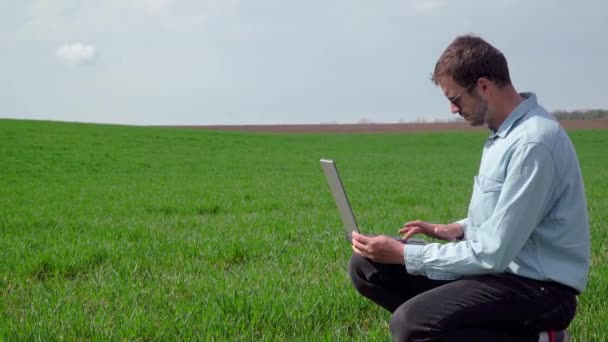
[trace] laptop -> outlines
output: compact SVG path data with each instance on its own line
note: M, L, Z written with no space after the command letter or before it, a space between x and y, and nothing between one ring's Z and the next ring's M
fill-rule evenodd
M337 170L336 164L333 160L321 159L320 162L329 186L336 203L343 222L345 232L345 236L349 243L352 243L352 232L360 233L353 213L345 191ZM405 241L400 238L394 237L398 240L404 243L411 244L425 244L428 242L422 239L411 238Z

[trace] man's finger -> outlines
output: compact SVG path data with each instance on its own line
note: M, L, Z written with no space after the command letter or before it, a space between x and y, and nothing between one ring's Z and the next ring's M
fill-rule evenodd
M404 227L418 226L419 225L423 222L419 220L414 220L416 221L412 221L404 223Z
M352 243L353 249L359 250L357 251L362 252L359 254L367 253L366 245L365 245L361 243L355 239L354 238L353 245Z
M410 230L402 237L402 240L408 241L407 240L414 235L422 232L423 231L419 228L415 228Z
M357 248L353 245L352 248L355 253L363 257L370 258L370 254Z
M368 244L371 238L365 235L359 234L355 232L352 233L353 240L354 240L362 244Z
M418 226L413 226L411 227L406 227L399 229L399 233L402 234L404 234L411 230L416 228Z

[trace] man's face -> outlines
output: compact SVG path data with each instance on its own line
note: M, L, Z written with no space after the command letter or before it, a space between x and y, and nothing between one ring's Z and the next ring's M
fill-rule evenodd
M482 99L477 92L477 82L472 83L464 87L460 85L449 76L444 76L439 78L439 83L440 87L450 102L452 113L457 113L466 120L473 126L478 126L487 123L488 115L488 107L487 102Z

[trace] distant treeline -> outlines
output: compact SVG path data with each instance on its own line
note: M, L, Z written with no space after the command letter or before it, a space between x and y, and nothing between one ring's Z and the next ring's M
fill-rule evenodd
M608 119L608 110L600 109L592 109L590 110L577 110L571 111L561 110L557 110L553 112L554 116L559 120L580 120L603 119Z

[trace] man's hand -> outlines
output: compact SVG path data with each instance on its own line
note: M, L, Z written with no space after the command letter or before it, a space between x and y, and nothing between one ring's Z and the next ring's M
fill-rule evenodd
M461 225L457 223L445 224L435 224L417 220L415 221L405 223L403 228L399 230L399 234L404 234L402 239L405 240L416 234L424 234L431 237L443 240L452 241L456 240L464 235L464 231Z
M404 255L404 244L393 238L385 236L377 236L371 237L352 232L352 247L354 252L375 262L387 264L405 264Z

